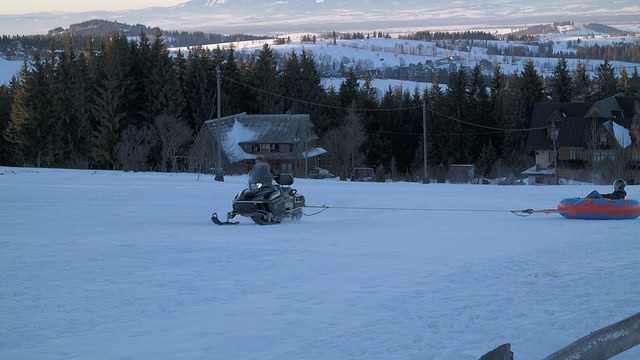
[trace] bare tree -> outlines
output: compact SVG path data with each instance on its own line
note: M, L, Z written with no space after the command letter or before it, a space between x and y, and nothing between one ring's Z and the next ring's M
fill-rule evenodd
M147 126L140 128L130 125L121 132L121 141L118 150L118 157L123 166L123 170L128 171L134 171L147 170L148 168L145 164L146 159L151 147L154 138L153 131Z
M585 142L587 147L590 151L591 159L591 180L594 184L598 184L599 177L597 174L597 156L597 150L599 150L599 143L597 135L597 121L594 119L592 119L591 127L590 125L585 132Z
M346 176L349 169L361 164L364 159L364 156L359 149L365 139L365 134L359 118L352 109L350 110L343 124L338 127L330 129L324 136L322 142L324 147L327 151L329 162L333 168L337 169Z
M191 139L191 132L188 126L183 122L170 115L163 114L156 117L154 123L158 132L158 135L162 143L162 156L161 171L167 171L167 165L169 161L174 159L179 148L181 146L186 142Z

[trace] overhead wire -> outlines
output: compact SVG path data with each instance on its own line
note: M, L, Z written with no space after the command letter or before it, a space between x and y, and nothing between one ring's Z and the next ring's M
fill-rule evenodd
M337 110L347 111L368 112L388 112L405 111L421 109L424 107L429 111L436 114L441 117L473 127L496 131L497 132L526 132L536 130L545 130L549 127L523 128L504 128L472 123L440 112L431 107L424 105L420 105L391 108L362 108L346 107L326 104L305 100L295 98L256 87L237 81L234 79L221 75L222 79L227 80L231 82L261 93L280 98L303 104ZM407 133L408 136L413 134Z

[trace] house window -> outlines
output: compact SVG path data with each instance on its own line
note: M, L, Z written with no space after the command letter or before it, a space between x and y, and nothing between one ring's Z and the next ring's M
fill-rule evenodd
M594 161L598 161L609 160L615 161L615 154L614 152L606 151L596 151L598 152L594 152Z
M603 152L597 151L595 152L594 153L594 161L602 161L603 159Z
M280 144L279 151L280 152L284 152L286 153L291 152L291 144Z
M266 144L262 143L264 144L260 144L260 152L270 152L270 144Z
M569 151L569 156L570 160L581 160L582 158L582 152L579 150L573 149Z
M600 135L600 143L604 144L608 142L608 138L606 134L607 133L601 132Z
M632 151L632 161L640 161L640 151Z
M580 172L570 172L569 176L570 180L575 181L580 181Z

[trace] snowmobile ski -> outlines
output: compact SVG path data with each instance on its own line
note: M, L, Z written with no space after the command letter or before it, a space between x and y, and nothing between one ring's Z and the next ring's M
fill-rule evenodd
M235 225L239 223L240 222L233 222L228 219L224 222L221 221L218 217L216 212L214 212L211 217L212 222L213 222L218 225Z

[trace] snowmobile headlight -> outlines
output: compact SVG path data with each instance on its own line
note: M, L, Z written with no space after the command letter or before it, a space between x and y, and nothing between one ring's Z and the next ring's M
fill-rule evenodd
M259 183L254 183L250 184L250 189L252 190L256 190L262 188L263 184L258 182Z

